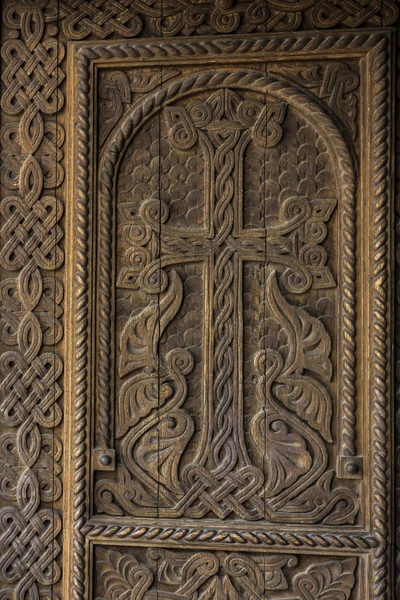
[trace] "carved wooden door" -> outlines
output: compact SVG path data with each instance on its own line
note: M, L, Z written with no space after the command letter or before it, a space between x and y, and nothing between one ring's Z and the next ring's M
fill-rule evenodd
M0 458L4 473L0 491L1 600L73 599L78 600L362 600L391 598L389 339L388 309L390 232L391 30L265 34L260 24L288 9L266 11L263 3L247 2L196 11L188 1L183 16L171 1L164 26L180 23L188 37L160 39L158 4L93 1L81 3L6 3L3 83L4 143L1 268L2 277L2 386ZM306 26L322 25L330 3L303 2ZM57 187L67 198L65 247L62 241L62 204ZM66 254L65 301L58 272ZM396 8L389 0L383 14L392 24ZM64 74L68 74L67 107L61 105ZM61 330L62 301L67 325L64 339ZM150 39L134 39L141 27ZM66 356L63 373L58 343ZM65 60L62 42L69 41Z

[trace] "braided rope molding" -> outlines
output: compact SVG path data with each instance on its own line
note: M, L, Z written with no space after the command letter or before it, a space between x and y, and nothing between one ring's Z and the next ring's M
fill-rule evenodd
M315 32L314 35L294 34L290 37L271 35L265 39L252 38L243 40L223 38L219 40L213 39L200 40L196 39L176 40L169 42L165 41L145 43L135 39L136 44L122 43L118 45L111 44L103 45L82 46L78 52L94 60L113 58L150 60L163 58L200 57L211 54L261 54L280 52L289 52L307 54L316 53L320 56L322 52L345 50L349 52L353 49L356 54L364 54L377 45L384 35L382 32L376 33L365 33L327 34Z
M179 80L162 90L149 95L143 103L125 116L115 136L110 140L103 153L104 159L100 167L100 234L101 262L99 280L100 298L99 324L100 330L99 343L101 347L98 368L102 375L102 384L105 369L108 364L111 350L109 343L110 338L101 332L111 328L111 272L112 250L111 237L114 178L117 167L124 150L139 126L165 104L181 95L200 89L224 86L252 88L263 93L269 92L276 95L282 100L292 102L297 109L304 112L305 107L309 106L308 117L320 131L331 151L332 156L338 161L338 173L342 173L343 191L343 241L344 251L342 257L343 289L342 313L343 331L342 343L343 355L343 370L340 393L343 397L343 408L344 412L342 433L344 450L348 456L357 455L356 448L355 355L356 345L355 294L356 290L355 247L356 224L355 205L355 179L351 157L341 134L320 107L310 102L308 95L286 84L257 72L229 72L197 74L193 77ZM99 428L108 427L110 407L107 392L109 381L107 381L103 391L98 397L106 403L99 411L99 420L103 421Z
M395 559L396 578L395 585L395 591L396 597L400 597L400 337L398 332L400 332L400 121L399 117L400 101L400 32L398 29L396 44L396 77L397 81L396 92L396 140L395 155L396 159L395 172L396 179L395 184L395 267L395 304L396 310L394 343L395 341L395 404L396 440L395 451L396 503L394 513L396 517L395 544L396 542Z
M89 297L88 293L89 207L88 197L89 185L89 105L90 79L87 75L90 62L88 58L83 57L83 61L78 63L77 70L78 79L77 96L77 145L76 176L77 180L75 222L75 278L74 295L75 335L74 348L75 352L74 369L73 436L73 542L72 597L76 600L85 598L85 538L81 530L86 520L87 450L88 369L88 338L89 314L88 307Z
M388 566L390 553L389 542L389 515L390 499L388 485L390 464L388 455L389 431L389 390L388 331L389 327L388 310L389 275L388 252L389 201L388 196L389 105L388 78L389 74L388 59L388 39L383 39L372 52L373 102L372 127L373 138L372 171L373 222L372 247L373 274L372 293L372 365L371 374L372 394L373 442L373 470L372 511L373 533L379 544L374 553L373 586L373 597L378 600L386 600L388 596L388 585L390 576Z
M208 544L228 543L234 545L243 546L298 548L327 548L361 550L368 550L377 546L378 542L373 536L367 534L339 535L311 533L265 531L258 531L206 529L200 528L139 526L111 525L105 525L89 522L82 528L82 533L90 539L107 538L110 542L125 539L129 541L139 540L156 541L169 541L181 544L187 542L200 542Z
M99 222L99 232L98 271L99 298L97 310L97 315L99 338L97 346L97 385L96 389L98 396L98 414L96 420L96 438L100 447L106 449L111 447L111 424L112 388L111 384L112 346L112 294L111 288L112 276L113 245L114 241L113 231L114 211L110 203L104 201L104 197L100 193L99 206L100 217Z

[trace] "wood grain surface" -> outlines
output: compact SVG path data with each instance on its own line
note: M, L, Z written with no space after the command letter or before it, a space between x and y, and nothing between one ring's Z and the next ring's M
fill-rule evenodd
M36 0L30 3L8 0L3 3L0 246L0 600L261 600L388 600L395 597L393 421L393 253L394 143L394 29L399 13L395 0L214 1L174 0Z

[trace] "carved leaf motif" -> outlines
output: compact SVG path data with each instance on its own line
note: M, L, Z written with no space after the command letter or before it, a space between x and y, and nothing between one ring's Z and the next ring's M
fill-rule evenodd
M153 409L158 407L160 403L159 380L158 374L149 375L140 373L130 379L122 386L121 391L118 397L118 407L116 417L116 437L119 438L123 436L131 426L135 425L140 419L148 415Z
M286 423L275 416L269 419L267 424L266 445L269 460L266 461L267 479L267 494L273 496L278 494L298 480L300 476L305 474L312 467L312 458L307 449L305 441L298 433L291 431Z
M160 381L158 373L151 374L141 373L132 377L122 386L121 391L118 397L118 409L116 417L116 434L117 438L121 437L127 432L129 428L135 425L143 418L150 414L153 409L160 409L174 394L174 389L169 381ZM179 383L175 391L180 391ZM169 367L172 360L167 360ZM188 363L192 366L190 357Z
M329 381L332 376L332 365L329 357L331 349L331 342L329 336L321 322L307 313L304 309L289 304L280 292L276 277L276 271L273 270L268 278L267 285L269 305L275 317L285 330L288 336L290 349L283 375L291 374L298 369L306 369L323 377Z
M118 552L115 551L107 553L107 560L101 563L101 582L105 591L105 595L100 600L121 600L122 598L128 600L142 600L153 581L153 575L149 569L143 566L132 555L124 555Z
M119 373L121 377L134 370L146 366L158 367L158 355L157 350L159 340L168 324L177 313L181 305L183 294L183 288L182 283L176 271L170 271L170 283L159 304L152 304L143 309L140 313L130 318L122 331L119 344L121 352L119 364Z
M159 482L175 494L182 494L183 490L180 483L178 469L182 454L194 431L194 426L192 420L184 411L177 410L167 414L157 425L141 437L139 444L135 452L134 457L137 463L143 470L151 475L154 480Z
M304 309L289 304L280 292L276 277L276 272L272 271L268 279L267 285L269 306L274 316L286 333L288 340L289 351L284 365L281 372L277 378L274 390L278 399L288 408L296 412L301 418L306 420L313 428L319 431L327 440L331 442L330 427L332 411L331 400L327 391L317 380L304 374L304 370L315 373L329 381L332 375L332 366L329 356L331 349L331 342L329 336L321 322L307 313Z
M294 580L293 586L299 600L349 600L351 592L355 583L355 578L354 574L357 564L357 558L352 558L341 561L334 561L326 563L313 565L307 569L306 573L297 575Z
M274 389L276 397L288 408L297 413L300 417L308 422L313 428L318 430L328 442L332 442L332 437L330 431L330 425L332 414L331 398L325 388L318 381L299 375L286 378L287 383L277 384Z

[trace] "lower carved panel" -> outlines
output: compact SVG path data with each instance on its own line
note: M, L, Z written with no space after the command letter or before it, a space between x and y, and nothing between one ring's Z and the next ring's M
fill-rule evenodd
M94 584L94 597L98 600L112 600L127 598L138 600L176 600L180 599L201 600L247 600L264 599L269 600L281 598L287 600L350 600L358 597L356 579L360 561L355 557L320 557L289 554L274 554L215 551L174 551L158 548L112 548L96 547L94 555L96 577Z

